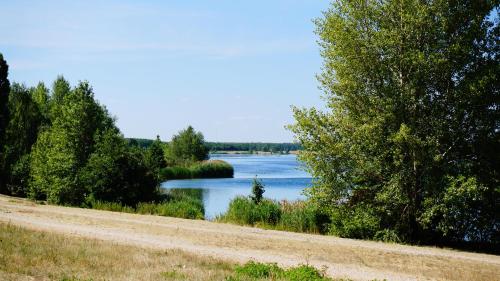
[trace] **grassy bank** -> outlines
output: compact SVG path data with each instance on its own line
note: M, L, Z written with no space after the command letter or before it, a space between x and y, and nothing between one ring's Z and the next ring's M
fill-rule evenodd
M271 229L291 231L295 232L318 233L324 233L327 231L328 217L321 213L319 209L314 204L303 201L288 202L288 201L277 202L269 199L264 199L257 204L250 197L237 197L231 201L227 212L217 218L218 221L223 222L255 226Z
M144 214L148 214L193 219L204 219L204 208L203 206L201 190L191 189L184 189L182 190L172 190L162 195L160 202L141 202L134 206L127 206L119 203L95 201L90 203L89 207L95 209L122 212Z
M131 246L125 246L103 241L72 237L44 232L30 230L6 224L0 222L0 280L58 280L63 281L114 280L233 280L327 280L320 271L308 266L301 266L285 270L273 264L266 264L250 262L244 265L239 265L222 261L217 259L192 255L178 250L159 251Z
M234 174L234 170L232 166L228 163L224 161L220 160L209 160L195 163L187 166L178 166L168 167L161 169L160 173L160 177L162 180L183 179L206 178L232 178Z

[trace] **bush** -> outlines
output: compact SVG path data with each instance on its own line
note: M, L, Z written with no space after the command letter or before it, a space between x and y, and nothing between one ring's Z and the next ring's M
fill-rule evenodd
M203 206L199 204L199 202L193 199L191 200L173 201L169 202L157 203L139 203L136 208L136 212L140 214L150 214L163 216L176 217L190 219L203 219L204 215Z
M396 232L396 231L389 229L385 229L375 233L373 239L379 241L397 243L401 243L402 241Z
M339 206L332 210L331 216L330 233L337 236L360 239L373 239L376 232L380 230L380 221L378 217L374 215L374 211L370 206L360 205L354 208L348 208L344 206Z
M283 230L296 232L319 233L324 233L328 226L329 218L320 211L317 206L309 202L303 201L288 202L283 200L280 204L281 208L281 217L277 227L278 229Z
M237 266L235 270L236 272L236 276L228 279L231 280L240 280L241 277L245 277L253 279L279 280L296 281L315 281L332 280L329 278L325 277L323 273L311 266L307 265L302 265L285 270L281 268L275 263L259 263L251 261L241 266Z
M253 180L252 189L252 200L257 204L262 200L263 194L265 191L264 186L261 180L257 179L257 177L256 176Z
M135 212L134 208L127 206L117 202L109 202L97 201L93 201L91 202L90 203L90 207L93 209L103 210L119 212L133 213Z
M232 200L229 205L228 210L225 214L219 217L218 220L228 222L244 225L253 225L257 224L268 225L276 225L280 219L281 211L279 204L277 202L267 199L263 199L260 203L256 204L251 198L239 196Z
M241 266L237 266L235 270L238 275L242 275L253 278L277 278L283 274L284 270L278 267L276 263L264 264L266 263L259 263L252 261L250 261L245 264Z
M133 213L157 215L183 218L190 219L204 219L204 209L201 197L201 191L197 190L183 190L181 191L171 192L164 194L161 202L140 202L134 207L129 206L116 202L90 201L88 202L88 206L94 209L122 212Z

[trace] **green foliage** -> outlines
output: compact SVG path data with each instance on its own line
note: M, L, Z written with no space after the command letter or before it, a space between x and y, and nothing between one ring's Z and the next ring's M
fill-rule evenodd
M372 239L376 233L380 230L380 219L369 206L358 205L354 208L350 208L345 206L340 206L332 210L331 216L330 233L331 234L342 237L346 237L362 239Z
M498 35L500 31L498 21L491 21L490 13L498 13L498 2L422 1L335 1L321 19L316 20L322 56L324 60L323 72L318 76L328 108L324 112L314 109L294 109L296 124L290 127L304 148L299 157L305 162L315 179L315 183L309 194L313 200L330 211L332 215L332 232L343 236L364 238L397 237L403 241L434 243L450 241L493 242L500 226L495 205L499 197L500 148L498 122L500 115L498 100L499 60Z
M34 101L32 97L33 90L28 89L22 85L14 83L11 88L11 92L9 96L9 105L10 119L6 130L3 160L4 169L6 173L5 179L6 181L7 193L18 196L26 196L28 179L29 179L29 167L26 161L29 157L32 146L36 141L41 127L46 121L38 106Z
M61 105L63 104L65 97L69 95L71 91L71 87L68 81L62 76L58 76L54 82L52 86L52 92L50 102L50 116L52 120L56 119L61 113Z
M181 166L165 167L160 170L160 179L163 180L181 179L204 178L231 178L234 174L234 170L232 166L228 163L224 161L220 160L209 160L205 161L199 162L194 163L189 166Z
M155 197L157 184L156 177L148 168L144 162L142 155L133 150L128 148L124 139L116 129L110 129L104 132L102 136L98 135L96 142L95 150L90 156L86 166L79 172L79 177L87 193L90 200L119 202L128 205L134 205L142 201L152 201Z
M237 197L230 202L227 212L218 218L219 221L230 222L243 225L251 225L260 224L264 226L277 224L281 215L281 210L279 204L272 200L264 199L257 205L250 197Z
M382 229L384 230L377 231L374 236L373 239L379 241L396 243L400 243L402 242L398 235L394 230L388 229Z
M164 148L159 136L156 137L158 138L154 141L152 143L147 149L145 153L145 160L148 167L150 171L152 171L155 175L155 176L159 178L160 169L164 168L166 166L166 162L164 156Z
M250 261L243 265L235 268L236 275L228 280L239 280L242 278L249 278L255 280L277 280L300 281L313 281L332 280L324 275L324 273L309 265L301 265L296 267L292 267L286 270L281 268L276 263L261 263Z
M264 186L261 180L257 179L257 177L256 176L253 180L252 187L252 195L251 197L254 202L254 203L259 204L261 201L263 197L263 193L265 192Z
M96 200L89 200L87 205L92 208L96 209L120 212L146 214L193 219L204 219L204 209L200 191L198 190L191 190L187 189L185 190L177 190L169 192L163 196L164 198L159 202L139 202L134 207L118 202L112 202Z
M10 83L8 79L8 64L4 59L2 54L0 52L0 179L0 192L4 193L6 185L5 178L7 176L7 172L5 170L3 156L4 152L5 136L7 126L9 118L8 106L10 87Z
M208 160L193 164L189 168L191 172L191 177L194 178L232 178L234 174L234 170L232 166L228 163L224 161L220 160Z
M85 194L79 174L80 170L85 166L87 161L94 149L95 141L100 133L114 128L114 121L109 115L106 109L95 101L92 89L87 82L81 82L74 90L63 96L61 104L53 104L53 109L57 108L58 116L52 120L52 126L41 133L33 149L32 162L32 179L30 195L38 199L46 198L50 203L79 205L83 202Z
M278 153L288 153L291 151L296 151L302 149L301 145L297 143L245 143L223 142L206 142L208 149L213 152L235 151L242 152L267 151L272 151Z
M424 227L435 227L434 230L453 241L460 241L465 237L473 241L485 242L492 241L499 243L500 229L491 229L491 225L498 224L498 200L498 193L500 192L498 186L495 191L489 191L487 187L479 183L476 178L472 177L467 178L463 176L447 178L448 183L445 191L436 198L427 198L423 203L425 210L420 218Z
M280 201L281 213L280 219L276 227L277 229L296 232L317 233L325 233L329 225L330 221L329 217L321 212L316 204L306 201L294 201L296 202Z
M181 166L174 166L172 167L167 167L160 170L160 179L163 180L184 179L188 179L192 178L191 170L187 167Z
M242 275L253 278L279 278L283 274L284 270L279 267L276 263L272 263L268 264L255 262L254 261L250 261L245 264L241 266L237 266L235 269L236 275Z
M187 128L181 131L176 135L172 139L167 148L165 152L167 161L171 164L178 165L182 165L191 164L191 163L208 159L208 149L205 144L203 136L201 132L196 132L190 125Z
M238 224L243 225L249 225L280 230L311 233L325 233L328 229L330 221L330 217L321 211L316 205L309 201L299 201L291 202L283 201L279 203L265 198L257 203L249 197L243 197L241 196L234 199L230 202L227 212L217 217L218 221Z

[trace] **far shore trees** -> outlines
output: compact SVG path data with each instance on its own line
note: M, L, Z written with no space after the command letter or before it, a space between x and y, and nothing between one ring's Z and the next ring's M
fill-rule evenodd
M315 178L315 182L309 193L311 198L331 213L331 233L343 236L361 238L373 238L421 243L459 243L463 242L500 243L500 188L500 111L499 10L498 1L335 1L322 17L316 21L324 65L322 73L318 76L328 107L327 111L294 108L296 124L291 127L304 148L299 158L306 163Z

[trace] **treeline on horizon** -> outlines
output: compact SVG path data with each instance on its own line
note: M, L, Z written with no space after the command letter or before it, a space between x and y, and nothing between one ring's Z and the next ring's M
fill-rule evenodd
M298 151L302 149L301 145L297 143L280 143L258 142L205 142L205 144L211 153L212 152L234 151L241 152L257 152L288 153L291 151ZM150 139L136 138L127 138L129 144L139 146L143 148L148 148L154 141Z

